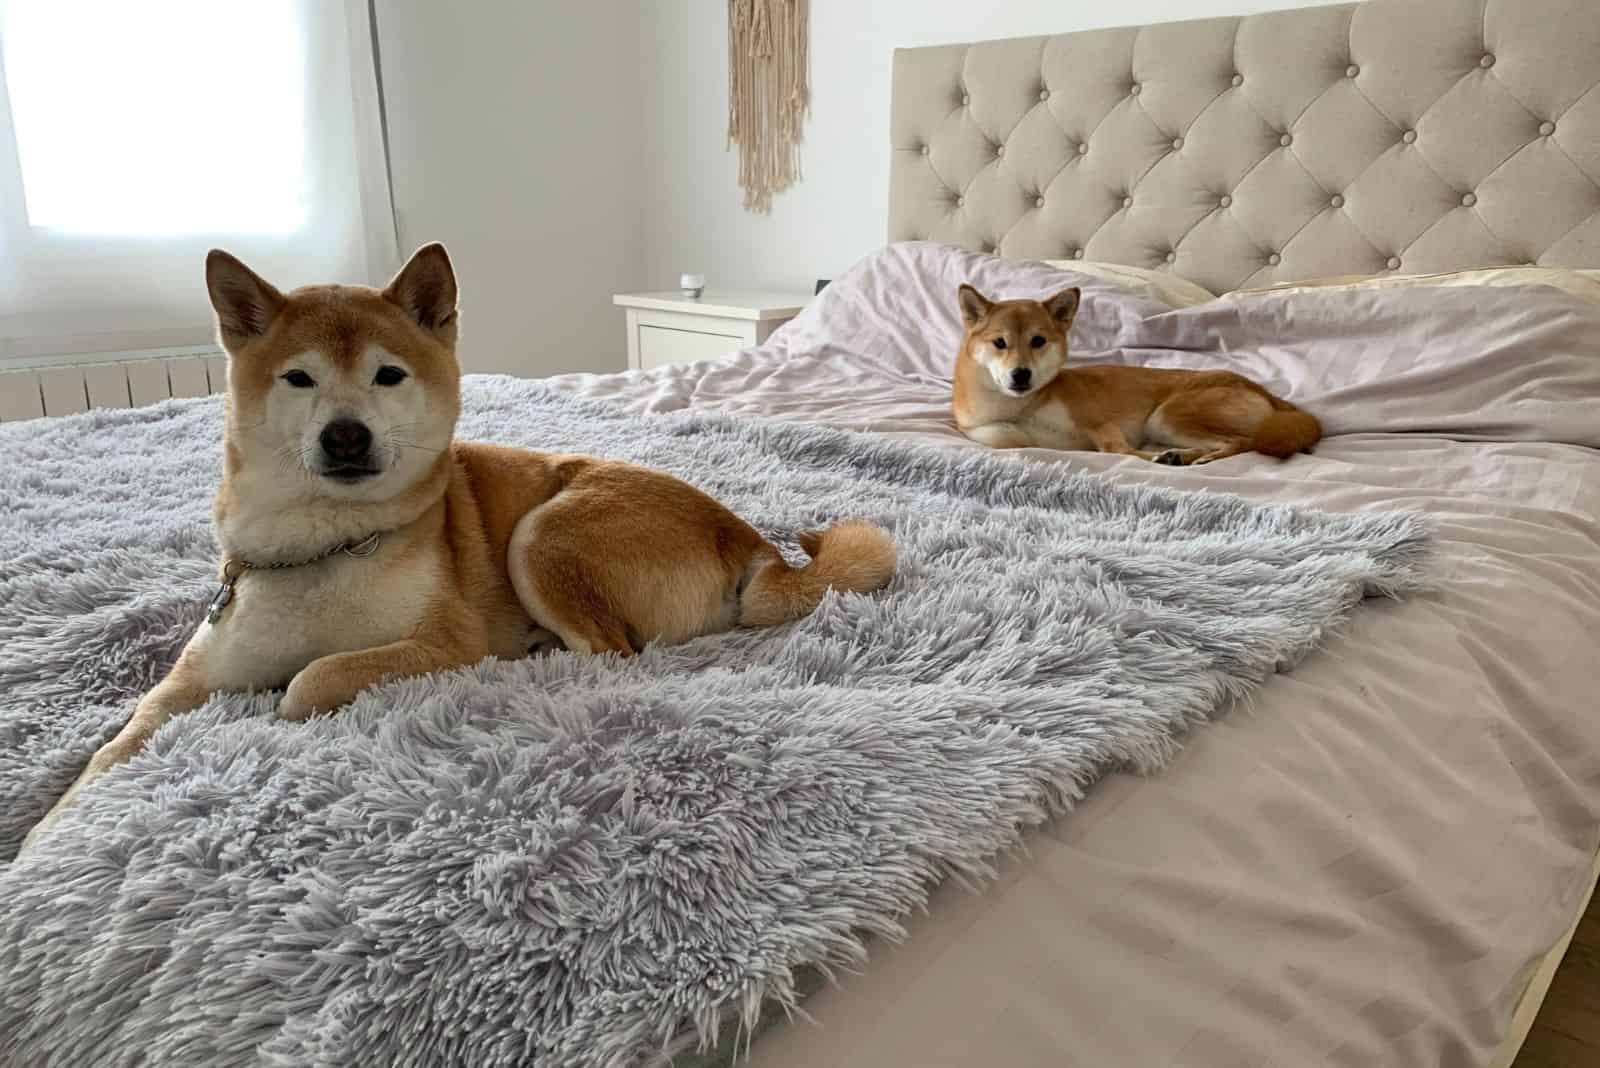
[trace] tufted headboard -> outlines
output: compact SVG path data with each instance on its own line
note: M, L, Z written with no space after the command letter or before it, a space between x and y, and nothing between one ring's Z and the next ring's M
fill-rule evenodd
M1600 0L1370 0L1360 3L1224 18L896 51L893 77L890 240L926 239L1017 257L1094 260L1172 270L1216 292L1291 280L1349 274L1420 273L1508 263L1600 268Z

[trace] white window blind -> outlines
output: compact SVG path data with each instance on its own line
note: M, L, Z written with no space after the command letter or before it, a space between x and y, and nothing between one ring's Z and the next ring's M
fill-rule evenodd
M399 265L384 157L368 7L364 0L0 0L0 366L34 358L207 343L212 335L202 265L206 249L225 246L282 287L323 281L380 282Z

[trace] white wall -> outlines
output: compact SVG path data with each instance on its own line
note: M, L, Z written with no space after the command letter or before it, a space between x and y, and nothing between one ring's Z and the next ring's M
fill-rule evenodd
M467 371L543 375L577 370L616 371L625 365L625 336L610 294L642 284L638 57L640 22L639 0L524 1L520 0L378 0L376 11L396 210L404 254L430 240L442 240L450 251L462 285L462 361Z
M405 251L429 240L443 240L451 250L463 285L463 361L467 369L532 375L620 369L626 361L622 318L609 299L620 289L671 288L684 270L704 271L712 286L810 291L814 278L834 276L886 240L889 91L894 48L1265 10L1333 0L988 0L811 0L812 113L806 124L802 183L776 198L770 217L743 211L735 154L726 150L727 0L376 0L396 208Z
M1113 4L1074 0L811 0L812 113L806 125L802 183L776 198L770 217L750 215L742 210L735 154L725 151L727 54L725 0L641 0L641 83L643 111L647 287L671 286L684 270L703 270L712 286L809 290L815 278L834 276L886 240L891 65L894 48L1253 12L1338 0L1122 0Z

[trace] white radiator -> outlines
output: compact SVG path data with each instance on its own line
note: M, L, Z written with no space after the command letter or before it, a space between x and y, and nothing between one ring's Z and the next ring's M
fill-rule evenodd
M83 412L93 408L123 408L143 406L166 398L201 396L225 391L226 359L221 353L200 351L175 354L143 354L101 362L15 369L0 368L0 423Z

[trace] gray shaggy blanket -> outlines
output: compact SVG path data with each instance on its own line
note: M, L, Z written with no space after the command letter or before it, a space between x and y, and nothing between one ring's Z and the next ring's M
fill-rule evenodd
M274 721L272 695L223 695L163 728L144 755L103 779L39 849L13 862L21 838L172 660L201 614L215 571L207 506L219 473L220 404L213 398L0 427L0 1064L10 1065L634 1065L797 998L796 968L852 965L946 876L979 882L1023 828L1065 811L1110 768L1159 769L1193 728L1318 646L1366 596L1417 589L1428 535L1415 514L1320 515L1137 487L995 455L925 449L836 431L681 414L640 419L509 378L469 378L462 436L620 456L673 471L718 496L788 548L794 532L846 514L869 517L893 531L903 551L897 579L878 596L834 596L798 624L711 637L625 659L558 654L379 685L337 715L299 726Z

